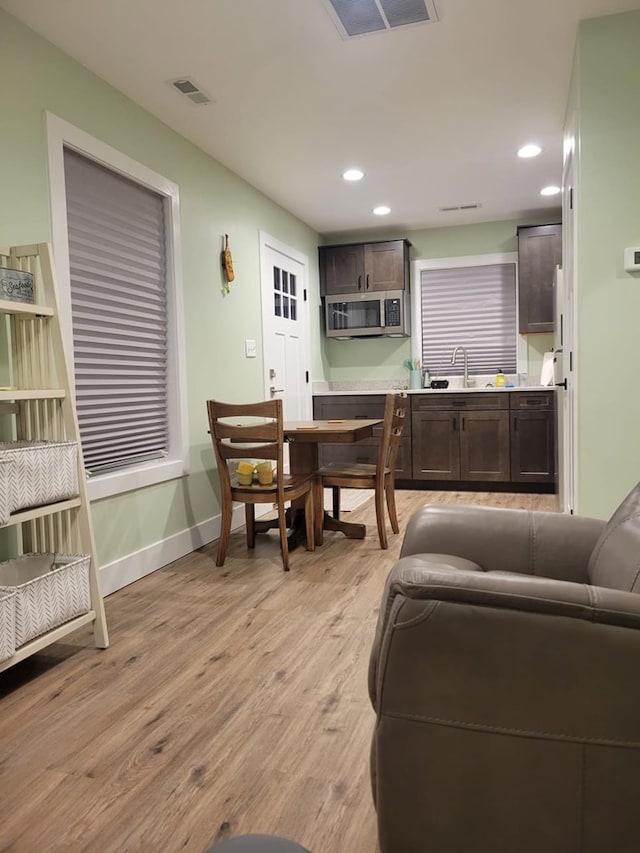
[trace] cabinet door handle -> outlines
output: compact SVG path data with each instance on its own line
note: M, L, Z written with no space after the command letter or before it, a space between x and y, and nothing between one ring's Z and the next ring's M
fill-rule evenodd
M517 430L517 416L514 416L513 423L513 429L515 433Z
M369 274L367 274L366 277L366 290L370 289L369 288Z
M362 288L362 277L360 274L358 277L358 290L360 291Z
M462 421L462 431L465 431L465 419L463 416Z
M452 429L455 433L456 429L456 421L457 419L455 415L454 415L452 419Z

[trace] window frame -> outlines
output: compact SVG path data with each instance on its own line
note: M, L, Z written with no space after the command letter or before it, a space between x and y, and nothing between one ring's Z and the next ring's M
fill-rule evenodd
M125 177L163 196L166 228L166 282L168 359L167 363L169 452L166 458L135 464L129 467L91 476L87 482L89 499L95 500L178 478L188 473L188 435L186 371L179 188L176 184L114 148L49 112L45 112L45 121L49 174L51 231L60 302L60 318L69 366L74 373L71 310L70 272L63 151L66 147Z
M526 336L521 335L518 327L519 307L518 264L518 252L510 252L427 259L417 259L412 262L412 291L411 298L413 318L411 341L412 360L421 360L423 339L421 318L422 314L421 283L421 272L425 270L449 269L506 264L515 264L516 309L515 313L516 333L516 352L517 374L524 374L528 373L528 353ZM476 374L470 373L470 376L484 376L487 374Z

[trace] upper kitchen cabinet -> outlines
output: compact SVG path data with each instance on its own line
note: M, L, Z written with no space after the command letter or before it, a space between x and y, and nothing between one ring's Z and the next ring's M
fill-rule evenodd
M409 255L410 243L405 239L359 244L337 245L319 247L319 262L321 294L326 295L404 290L409 288Z
M518 228L519 305L519 330L521 334L546 333L554 331L554 278L556 266L562 264L562 227L560 223L537 226L523 226Z

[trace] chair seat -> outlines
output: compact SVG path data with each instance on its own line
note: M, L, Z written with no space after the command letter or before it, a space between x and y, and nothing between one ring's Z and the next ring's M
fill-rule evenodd
M329 478L336 477L369 477L374 478L376 475L376 465L367 463L329 463L318 470L320 476ZM384 471L385 475L390 472L387 467Z
M245 494L258 493L274 493L278 490L276 481L267 485L262 485L256 482L249 485L242 485L238 483L235 472L230 478L232 491ZM312 480L312 476L303 477L286 475L283 478L283 487L285 491L291 491L307 484Z

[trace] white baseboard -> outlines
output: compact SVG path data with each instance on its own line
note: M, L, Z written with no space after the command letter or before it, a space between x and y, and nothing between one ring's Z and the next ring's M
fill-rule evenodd
M103 596L108 595L182 557L218 538L220 534L220 514L196 525L100 567L100 578ZM244 507L240 505L234 508L232 523L232 531L244 526ZM256 517L267 514L272 508L268 506L256 507Z

